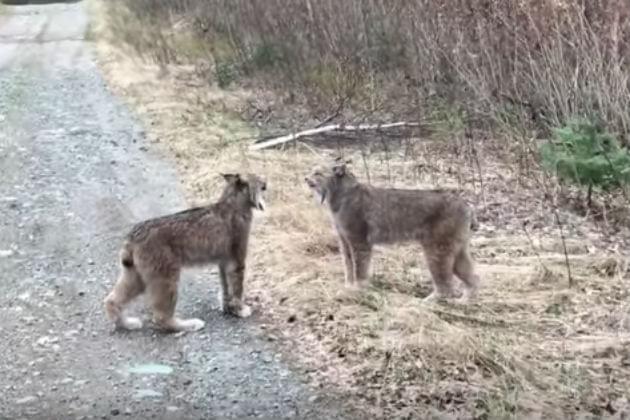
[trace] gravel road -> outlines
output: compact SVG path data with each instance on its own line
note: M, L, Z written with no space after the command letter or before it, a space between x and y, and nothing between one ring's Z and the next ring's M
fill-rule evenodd
M212 269L184 272L178 309L185 314L203 319L208 323L203 332L176 336L158 333L150 327L131 333L114 332L102 313L102 301L117 276L117 251L126 227L142 219L186 208L173 166L146 148L142 129L122 103L110 94L96 67L90 42L83 40L89 20L83 2L63 4L4 6L0 18L0 419L45 419L132 418L137 419L286 418L315 419L354 418L349 409L329 395L315 394L275 347L257 336L256 319L240 320L221 316L216 300L218 284ZM132 308L146 315L144 304Z

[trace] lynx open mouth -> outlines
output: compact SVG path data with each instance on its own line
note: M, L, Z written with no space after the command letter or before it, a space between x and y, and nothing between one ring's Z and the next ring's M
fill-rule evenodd
M310 179L311 178L305 177L304 179L307 185L311 188L315 188L315 182Z

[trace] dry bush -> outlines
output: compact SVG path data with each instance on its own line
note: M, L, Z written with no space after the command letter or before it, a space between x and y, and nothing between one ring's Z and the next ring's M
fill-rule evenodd
M470 118L482 117L511 127L542 128L559 125L576 116L598 116L609 122L614 130L625 136L630 128L628 66L630 33L629 4L622 0L595 2L548 0L505 1L465 0L443 3L426 0L411 2L391 2L383 0L352 0L343 2L268 0L192 0L160 1L138 0L127 4L131 13L145 25L171 30L173 21L183 19L205 44L217 76L225 84L244 75L271 72L274 76L266 80L282 90L302 89L314 106L334 104L345 98L354 99L353 106L374 111L418 114L424 111L423 103L444 100L466 110ZM183 52L180 45L174 45L159 58L166 61ZM142 40L128 39L142 50L146 49ZM159 35L154 43L164 44Z

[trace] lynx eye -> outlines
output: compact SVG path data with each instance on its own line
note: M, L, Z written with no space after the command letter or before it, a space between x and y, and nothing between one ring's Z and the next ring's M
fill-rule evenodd
M261 191L266 191L267 187L266 188L266 184L263 184L261 187Z

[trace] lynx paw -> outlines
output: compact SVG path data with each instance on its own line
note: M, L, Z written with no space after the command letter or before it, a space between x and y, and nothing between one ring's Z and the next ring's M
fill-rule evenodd
M356 281L351 283L346 281L345 286L346 288L351 291L358 291L364 289L369 285L369 281L367 280L358 280Z
M234 310L234 314L239 317L242 318L246 318L252 315L252 310L250 306L246 305L241 305L241 307Z
M203 320L192 318L193 319L182 320L179 322L178 329L182 331L189 331L189 332L201 330L205 326L205 322Z
M135 317L121 317L117 323L117 326L124 329L129 330L136 330L142 328L143 324L142 322L139 318Z
M444 302L447 298L448 300L448 296L441 293L433 292L426 296L423 300L423 302L430 303L435 303Z
M433 292L421 300L426 303L432 303L437 301L438 299L437 293Z
M455 300L457 304L465 305L473 303L476 299L477 295L475 291L464 291L464 292L460 297Z

